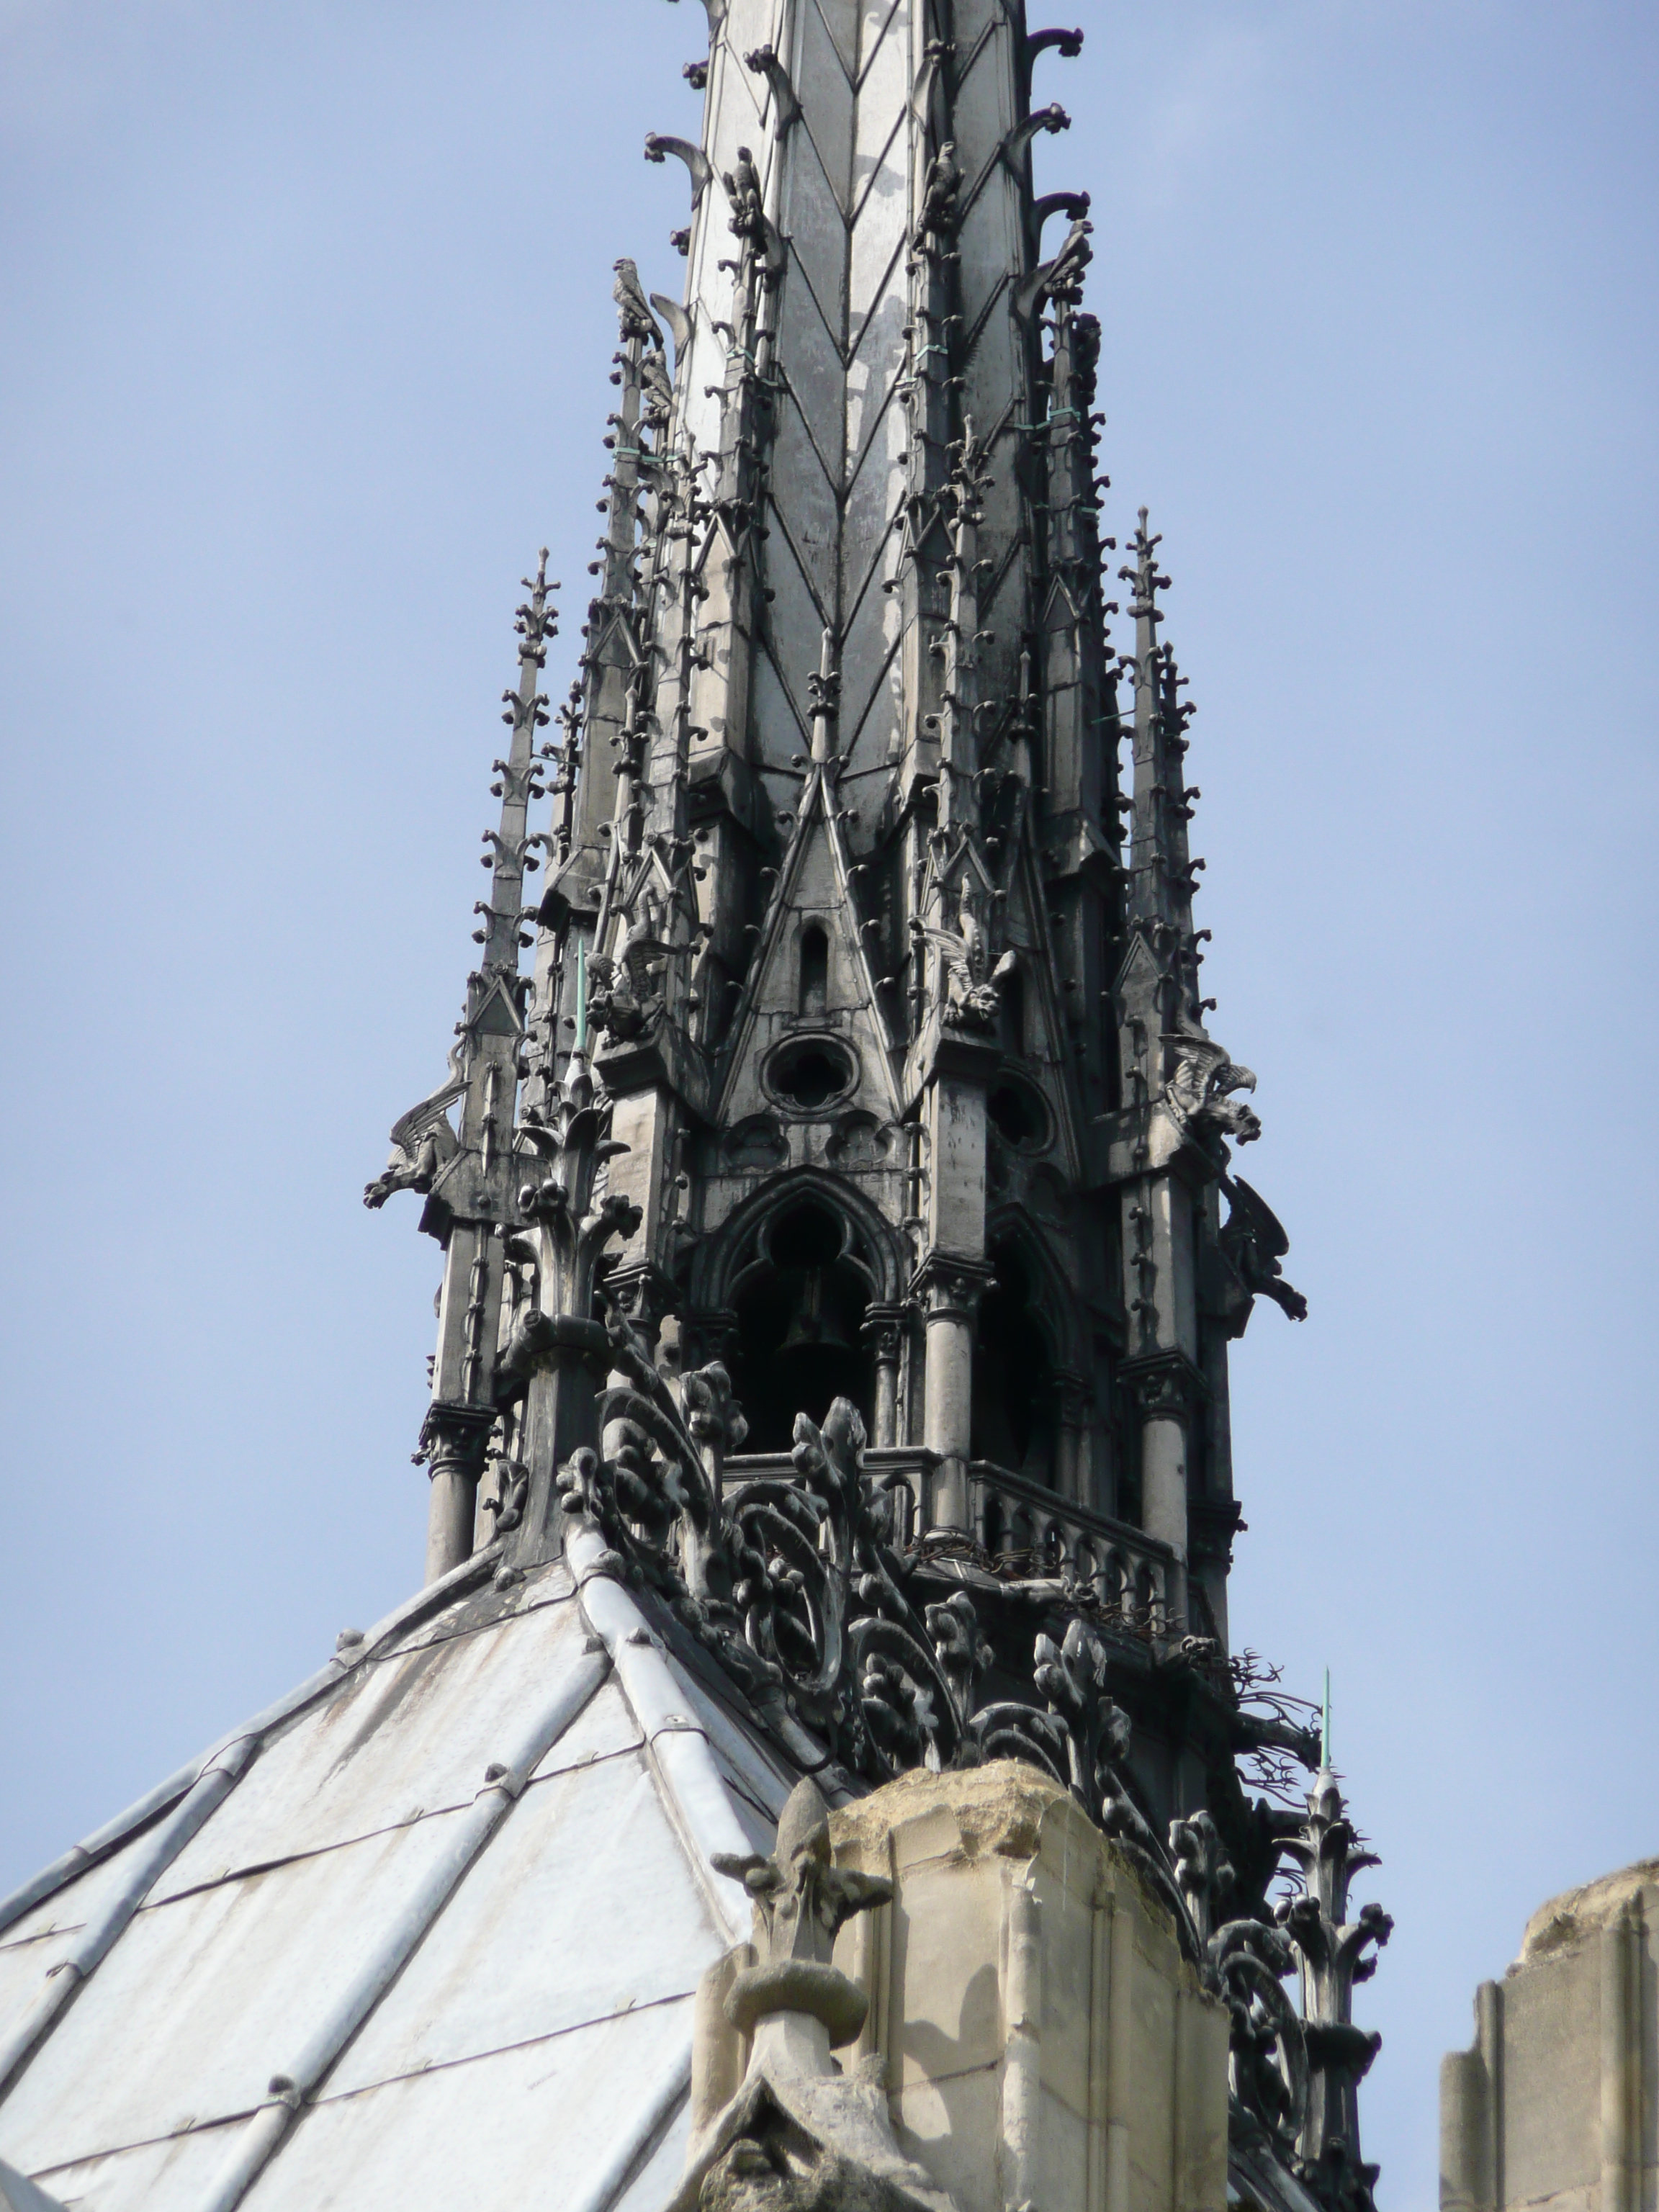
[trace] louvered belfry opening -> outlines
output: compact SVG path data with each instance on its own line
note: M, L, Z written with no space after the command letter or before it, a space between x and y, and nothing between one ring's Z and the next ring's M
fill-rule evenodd
M739 1280L735 1303L738 1324L732 1370L733 1386L749 1424L748 1449L758 1452L787 1452L792 1444L797 1413L821 1423L836 1398L843 1395L860 1406L872 1402L872 1361L861 1337L870 1297L867 1278L848 1254L848 1226L824 1205L808 1200L782 1212L767 1225L762 1255Z

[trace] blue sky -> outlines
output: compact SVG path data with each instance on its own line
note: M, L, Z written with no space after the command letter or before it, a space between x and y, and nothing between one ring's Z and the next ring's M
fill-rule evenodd
M1158 10L1067 2L1089 45L1039 81L1077 119L1040 147L1041 185L1094 193L1113 523L1149 503L1173 580L1170 635L1191 678L1215 1034L1258 1072L1265 1137L1245 1164L1289 1228L1307 1325L1260 1310L1233 1363L1241 1537L1234 1631L1311 1692L1332 1668L1337 1749L1399 1927L1361 2013L1386 2036L1365 2106L1387 2206L1434 2203L1436 2066L1547 1893L1659 1848L1659 1771L1644 1712L1654 1676L1655 868L1656 19L1639 6L1494 0L1170 0ZM645 129L696 129L679 66L702 52L702 10L651 0L572 6L0 0L0 701L3 701L7 1463L0 1506L0 1889L56 1853L403 1596L420 1573L425 1480L411 1466L437 1263L407 1207L361 1208L392 1117L435 1081L460 1000L518 580L545 542L579 611L604 462L612 258L631 252L657 289L678 282L684 173L639 161ZM557 696L576 649L574 619L547 669Z

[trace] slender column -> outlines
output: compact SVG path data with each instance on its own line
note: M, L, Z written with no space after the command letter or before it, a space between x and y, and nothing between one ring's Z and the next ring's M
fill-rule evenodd
M1054 1486L1060 1497L1071 1504L1085 1504L1081 1478L1083 1433L1086 1418L1087 1396L1083 1377L1070 1370L1060 1370L1054 1377L1059 1411Z
M878 1448L890 1448L898 1443L898 1387L907 1309L901 1305L873 1305L867 1310L862 1332L875 1360L874 1443Z
M934 1478L932 1517L934 1526L969 1528L968 1464L970 1453L974 1325L979 1301L992 1280L989 1268L981 1264L935 1258L926 1263L916 1285L921 1299L926 1328L924 1443L941 1457Z
M464 1562L472 1553L478 1487L495 1421L494 1411L485 1407L434 1403L429 1407L422 1428L418 1454L427 1461L430 1486L425 1579L429 1583Z
M1188 1462L1189 1434L1201 1385L1194 1370L1181 1353L1168 1353L1135 1363L1126 1375L1133 1389L1141 1421L1142 1523L1147 1533L1171 1547L1176 1555L1176 1582L1166 1595L1172 1622L1185 1618L1185 1584L1188 1550Z

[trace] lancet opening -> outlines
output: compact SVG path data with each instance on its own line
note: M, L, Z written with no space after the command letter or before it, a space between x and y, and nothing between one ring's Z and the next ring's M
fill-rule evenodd
M821 1018L827 1010L829 949L827 934L822 925L809 924L800 933L799 957L799 1011L803 1017Z
M873 1404L874 1363L860 1335L872 1287L867 1273L854 1257L852 1228L827 1206L809 1198L776 1216L763 1234L763 1255L743 1278L735 1297L739 1340L732 1378L749 1423L749 1449L763 1452L788 1449L797 1412L821 1422L836 1396L845 1395L868 1412Z
M1016 1247L1003 1247L992 1253L996 1283L981 1300L974 1354L971 1419L971 1455L1048 1486L1054 1481L1056 1421L1052 1358L1045 1335L1036 1319L1030 1273Z

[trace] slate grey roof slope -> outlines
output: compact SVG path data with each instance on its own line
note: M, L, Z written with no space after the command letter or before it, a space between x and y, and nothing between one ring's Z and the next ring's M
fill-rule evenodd
M709 1867L710 1854L770 1848L777 1813L797 1776L647 1609L595 1566L598 1542L577 1536L563 1559L503 1589L487 1552L450 1575L0 1908L0 2155L64 2207L145 2212L406 2212L557 2202L565 2212L655 2212L670 2194L683 2154L693 1993L703 1967L750 1929L748 1897Z

